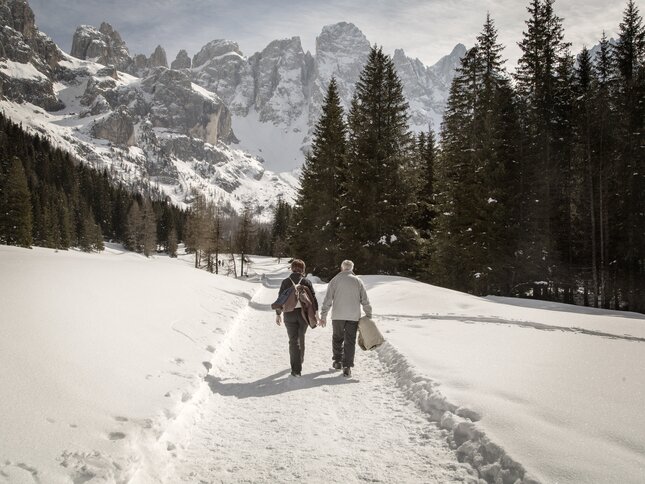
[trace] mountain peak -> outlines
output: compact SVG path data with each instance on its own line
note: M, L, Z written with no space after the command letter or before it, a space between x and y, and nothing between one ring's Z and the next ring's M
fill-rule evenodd
M149 67L168 67L166 53L162 46L158 45L152 55L151 55L148 63Z
M222 39L215 39L204 45L198 53L193 56L193 68L198 67L216 58L233 53L241 57L242 57L242 53L237 43L233 41Z
M453 49L449 55L448 57L455 58L453 57L457 57L460 59L466 53L467 49L464 44L460 43L458 43Z
M334 24L327 25L322 28L321 35L325 34L327 35L331 34L340 35L351 35L359 37L365 37L362 31L354 24L350 22L341 21Z
M320 63L325 63L328 56L330 58L340 56L355 59L360 59L361 64L364 61L363 57L367 55L371 47L370 43L361 30L352 23L346 22L340 22L338 23L324 26L320 34L316 39L316 57Z
M80 59L95 59L98 63L106 65L113 65L119 70L126 71L132 62L126 43L122 39L119 33L107 22L102 22L99 29L88 25L82 25L77 28L74 34L72 44L71 55Z

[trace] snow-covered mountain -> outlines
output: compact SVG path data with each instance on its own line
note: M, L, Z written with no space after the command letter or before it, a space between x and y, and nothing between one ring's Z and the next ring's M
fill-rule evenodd
M127 48L118 33L105 23L98 29L83 27L78 29L74 38L73 53L90 60L80 60L63 52L45 35L38 31L32 11L25 0L0 0L0 110L27 129L45 136L55 144L93 166L107 169L117 178L136 188L156 187L179 205L189 204L197 191L220 203L231 211L240 211L246 201L256 204L258 218L267 220L275 200L281 194L286 200L294 197L298 179L292 174L275 174L266 170L260 160L230 145L235 139L232 129L230 111L219 96L193 83L190 73L165 67L165 52L159 47L149 59L130 58Z
M187 67L185 50L180 52L186 69L195 83L218 94L233 112L233 128L243 148L264 159L269 167L278 171L292 170L302 165L303 155L309 145L312 128L319 116L322 102L332 75L337 79L341 98L345 109L349 107L355 84L367 59L371 43L353 23L342 22L324 27L316 40L315 54L304 51L299 37L273 41L263 50L246 58L234 41L214 40L202 48L193 58L191 67ZM404 93L410 105L411 127L414 131L427 131L430 125L436 129L440 124L451 81L457 66L466 49L459 43L450 55L446 56L433 66L427 67L420 60L407 57L402 49L396 50L393 59L404 86ZM173 64L179 65L179 55Z
M132 55L119 33L110 24L78 27L73 38L71 55L67 54L37 28L28 0L0 0L0 110L26 129L36 131L89 164L109 170L117 178L135 187L156 187L180 205L190 203L198 191L238 212L246 201L257 205L259 217L266 220L278 195L292 201L298 185L298 174L329 80L335 75L344 105L348 108L354 87L369 52L370 42L354 24L344 22L324 27L316 42L315 54L304 51L299 37L272 41L262 51L246 57L233 40L213 40L191 58L183 49L169 67L165 50L159 45L150 56ZM412 130L427 130L430 124L438 128L453 72L466 48L461 44L431 68L397 50L393 58L404 85L404 92L410 104Z

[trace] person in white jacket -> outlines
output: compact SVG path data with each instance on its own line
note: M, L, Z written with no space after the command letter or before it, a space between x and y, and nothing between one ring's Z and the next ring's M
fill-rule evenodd
M359 320L361 316L361 304L367 317L372 318L372 309L364 286L361 280L353 273L354 263L348 259L341 263L341 272L334 277L328 284L327 291L321 310L321 326L325 326L327 315L331 307L333 333L332 337L333 369L343 369L343 375L347 377L351 376L351 369L354 365L355 346Z

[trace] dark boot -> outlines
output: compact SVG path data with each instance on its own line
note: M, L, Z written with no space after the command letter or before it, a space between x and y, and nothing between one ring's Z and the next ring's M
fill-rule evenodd
M338 370L340 370L342 367L342 365L340 361L334 361L332 365L333 369Z
M343 370L343 376L346 377L351 377L351 368L349 367L344 367Z

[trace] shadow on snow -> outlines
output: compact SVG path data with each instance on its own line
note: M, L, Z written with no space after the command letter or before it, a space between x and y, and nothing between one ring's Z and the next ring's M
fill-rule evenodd
M244 383L234 382L230 382L212 375L207 375L204 380L207 382L212 392L224 396L234 396L240 399L246 398L271 396L294 391L302 390L324 386L341 385L355 383L359 380L343 378L339 372L334 370L321 371L308 374L304 374L300 377L285 377L291 370L282 370L282 371L261 379L251 382ZM338 376L328 377L333 374Z

